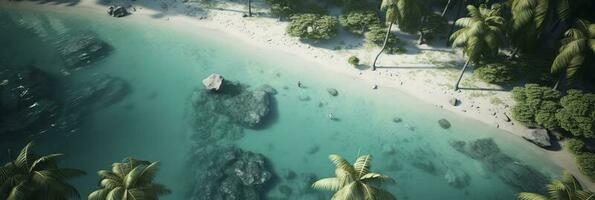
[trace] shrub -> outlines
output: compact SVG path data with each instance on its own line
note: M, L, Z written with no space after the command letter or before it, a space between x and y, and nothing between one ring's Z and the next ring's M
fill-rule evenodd
M377 26L381 26L379 17L375 11L365 10L358 10L356 11L351 11L344 15L340 16L339 20L342 25L349 31L353 33L363 35L370 27Z
M585 93L581 91L575 90L569 90L567 95L561 98L560 105L561 103L562 108L556 115L557 119L560 123L560 126L564 129L570 132L574 135L580 137L595 138L595 94L589 93Z
M508 65L501 63L496 62L494 63L490 63L481 65L475 72L479 79L480 79L488 83L500 84L509 82L514 79L514 74L512 69Z
M584 153L576 156L576 161L581 172L587 176L590 177L591 180L595 180L595 154L591 153Z
M360 61L358 57L354 56L352 56L348 58L348 63L354 66L357 66L358 65Z
M512 115L514 119L528 126L540 125L546 128L554 128L559 126L559 123L555 115L558 111L560 107L559 103L560 93L557 91L547 87L543 87L535 84L526 84L525 87L515 87L512 92L513 94L513 98L516 102L516 104L512 109Z
M579 155L586 151L586 147L584 142L583 141L579 139L571 138L566 141L565 146L570 152L576 155Z
M291 21L288 27L287 31L289 35L303 39L320 40L325 40L329 39L333 37L337 34L336 26L337 22L336 19L330 16L323 16L316 14L299 14L291 17Z
M385 28L377 27L371 27L370 31L366 34L367 40L372 43L376 45L381 46L383 45L386 34L386 30ZM392 34L389 38L385 51L387 54L404 53L406 50L402 48L403 44L395 34Z

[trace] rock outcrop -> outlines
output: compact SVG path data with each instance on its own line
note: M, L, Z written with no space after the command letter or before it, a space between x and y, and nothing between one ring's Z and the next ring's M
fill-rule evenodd
M107 11L108 15L112 16L117 18L124 17L131 14L128 10L128 9L122 6L110 6Z
M212 91L218 91L220 90L224 80L223 76L213 73L215 74L212 74L206 78L202 80L202 83L205 88L206 89Z
M223 89L216 93L212 92L196 91L193 95L192 99L194 106L202 112L206 110L212 111L211 115L220 115L218 116L211 116L211 118L216 117L223 117L228 118L228 120L246 128L257 128L263 125L268 116L271 111L271 102L272 97L270 93L259 89L255 90L250 90L245 86L238 83L234 83L226 81L223 85Z
M527 140L541 147L550 147L551 145L550 138L546 129L528 129L522 137Z

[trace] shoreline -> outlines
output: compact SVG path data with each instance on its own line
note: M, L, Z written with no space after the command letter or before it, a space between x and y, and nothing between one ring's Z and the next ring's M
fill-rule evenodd
M460 70L447 67L437 70L439 64L430 63L415 64L425 57L440 56L446 55L451 56L443 62L449 62L462 63L462 58L458 51L447 48L436 48L413 45L420 52L397 55L382 55L380 59L380 65L396 67L379 69L376 71L355 69L346 62L347 58L352 55L358 55L364 64L369 64L380 48L363 45L355 48L335 50L318 46L327 44L314 44L302 43L296 38L290 37L285 34L285 28L288 22L280 22L276 19L255 17L249 18L242 17L243 13L230 10L243 10L243 5L225 3L225 9L208 9L206 18L200 18L189 16L173 9L188 9L186 8L173 8L185 4L177 3L164 11L155 10L151 8L137 6L138 2L158 5L157 1L138 0L132 3L136 9L131 15L123 18L127 20L135 20L142 24L144 20L152 20L156 22L175 26L184 31L192 32L189 27L216 31L255 47L273 49L319 65L330 71L363 81L369 85L371 92L373 86L378 85L378 90L389 89L395 89L422 101L426 103L464 117L480 121L486 125L493 126L520 137L527 128L515 123L506 122L496 117L504 113L510 117L509 108L514 104L509 91L501 91L489 90L494 86L474 81L467 72L463 82L463 87L490 87L484 91L480 90L467 90L455 92L449 86L454 82L452 74L457 74ZM586 188L595 189L595 184L580 172L575 164L573 156L565 150L557 151L551 151L539 148L539 152L548 160L576 176ZM91 0L83 0L72 6L66 5L41 4L36 2L9 2L1 7L24 6L35 9L39 8L57 10L56 8L81 9L92 12L105 13L107 6L99 4ZM452 106L447 102L454 96L462 102L460 106ZM164 12L173 12L174 16L154 17ZM500 103L496 104L494 99L499 99Z

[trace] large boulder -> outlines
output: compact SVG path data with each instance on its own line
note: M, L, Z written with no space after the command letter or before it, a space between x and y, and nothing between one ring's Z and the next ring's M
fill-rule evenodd
M220 90L224 80L223 76L213 73L215 74L212 74L206 78L202 80L203 86L204 84L205 89L213 91L218 91Z
M65 68L69 70L74 70L93 63L107 56L111 52L112 48L109 44L98 38L97 34L90 32L79 32L71 34L70 33L64 34L58 39L56 40L55 44L58 53L61 57L65 65Z
M118 18L126 16L130 14L131 14L126 7L120 6L110 6L107 11L108 15L113 16L111 17L116 17Z
M546 129L528 129L522 137L527 140L541 147L550 147L551 145L550 138Z

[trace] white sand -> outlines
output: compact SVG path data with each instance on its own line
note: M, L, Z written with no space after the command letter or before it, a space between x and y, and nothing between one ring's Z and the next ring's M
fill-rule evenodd
M514 103L509 91L502 91L499 86L483 83L467 72L461 83L461 88L472 88L458 91L452 89L464 60L460 52L449 48L438 48L425 45L416 45L417 36L398 32L399 37L408 44L407 53L399 55L381 55L377 66L388 66L374 71L368 69L356 69L346 62L348 57L354 55L360 58L362 64L369 67L380 48L372 45L366 44L349 34L341 33L338 38L328 42L311 45L289 36L285 32L288 22L281 22L274 18L262 16L269 12L265 9L258 9L267 6L259 1L254 4L253 10L258 17L244 18L247 5L235 3L220 3L208 5L197 3L183 3L160 0L138 0L131 3L136 11L129 17L139 21L158 20L178 26L182 29L197 27L199 29L210 29L218 31L249 44L291 54L303 59L313 61L334 72L353 77L369 85L371 90L374 85L378 85L380 90L396 88L403 91L427 103L454 113L484 122L487 125L497 127L520 137L527 129L517 123L503 121L503 115L511 116L510 109ZM543 156L573 174L591 190L595 190L595 184L579 172L571 154L566 151L553 152L541 149ZM90 12L106 13L107 7L99 4L94 0L84 0L73 6L62 4L53 5L53 3L39 4L28 2L8 2L0 0L1 6L19 6L70 9L86 9ZM447 101L454 97L461 101L460 106L452 106ZM337 50L332 50L336 47L342 47Z

